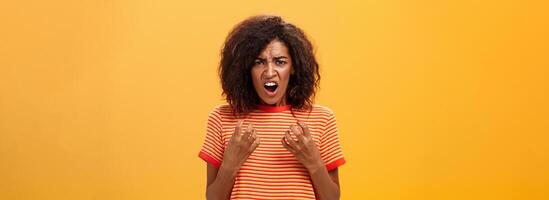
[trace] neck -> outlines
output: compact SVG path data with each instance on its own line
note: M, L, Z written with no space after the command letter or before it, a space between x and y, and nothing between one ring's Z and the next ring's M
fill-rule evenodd
M279 107L280 106L286 106L287 104L285 98L282 98L282 100L274 104L268 104L262 100L261 101L260 105L269 106Z

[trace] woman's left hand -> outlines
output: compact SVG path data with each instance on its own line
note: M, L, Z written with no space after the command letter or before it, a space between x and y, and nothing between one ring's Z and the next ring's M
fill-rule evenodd
M308 169L309 173L313 173L315 171L319 169L319 167L324 167L324 164L321 158L320 153L314 142L314 141L310 133L309 129L305 123L299 121L298 124L300 126L292 125L290 126L290 130L286 131L285 135L282 139L282 143L284 147L290 151L295 156L298 161ZM294 133L292 134L295 135L295 139L294 139L290 133Z

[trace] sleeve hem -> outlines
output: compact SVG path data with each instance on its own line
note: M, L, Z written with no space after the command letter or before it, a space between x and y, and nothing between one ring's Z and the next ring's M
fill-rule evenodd
M213 165L214 167L219 168L221 164L221 162L215 159L211 156L205 152L204 151L200 151L198 156L202 159L208 163Z
M329 171L333 170L346 163L345 159L343 157L341 158L340 158L327 164L326 165L327 170Z

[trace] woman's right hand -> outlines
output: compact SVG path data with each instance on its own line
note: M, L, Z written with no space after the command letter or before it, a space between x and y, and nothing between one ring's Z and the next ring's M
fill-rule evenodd
M244 132L242 132L242 128L243 120L238 121L233 134L226 147L223 155L223 159L220 167L217 168L211 164L208 164L208 184L206 194L207 199L229 199L235 180L238 171L243 164L259 144L259 139L256 135L256 131L251 123L248 126Z
M233 134L224 153L223 158L222 165L226 165L223 167L228 167L229 169L238 170L256 148L259 145L260 141L256 134L256 130L250 122L248 126L244 132L242 132L242 128L243 120L238 121Z

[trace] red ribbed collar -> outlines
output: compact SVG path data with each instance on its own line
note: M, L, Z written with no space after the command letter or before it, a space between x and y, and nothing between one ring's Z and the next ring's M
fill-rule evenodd
M262 105L256 105L256 108L265 112L279 112L289 110L291 109L291 105L287 104L289 105L280 106L276 106Z

